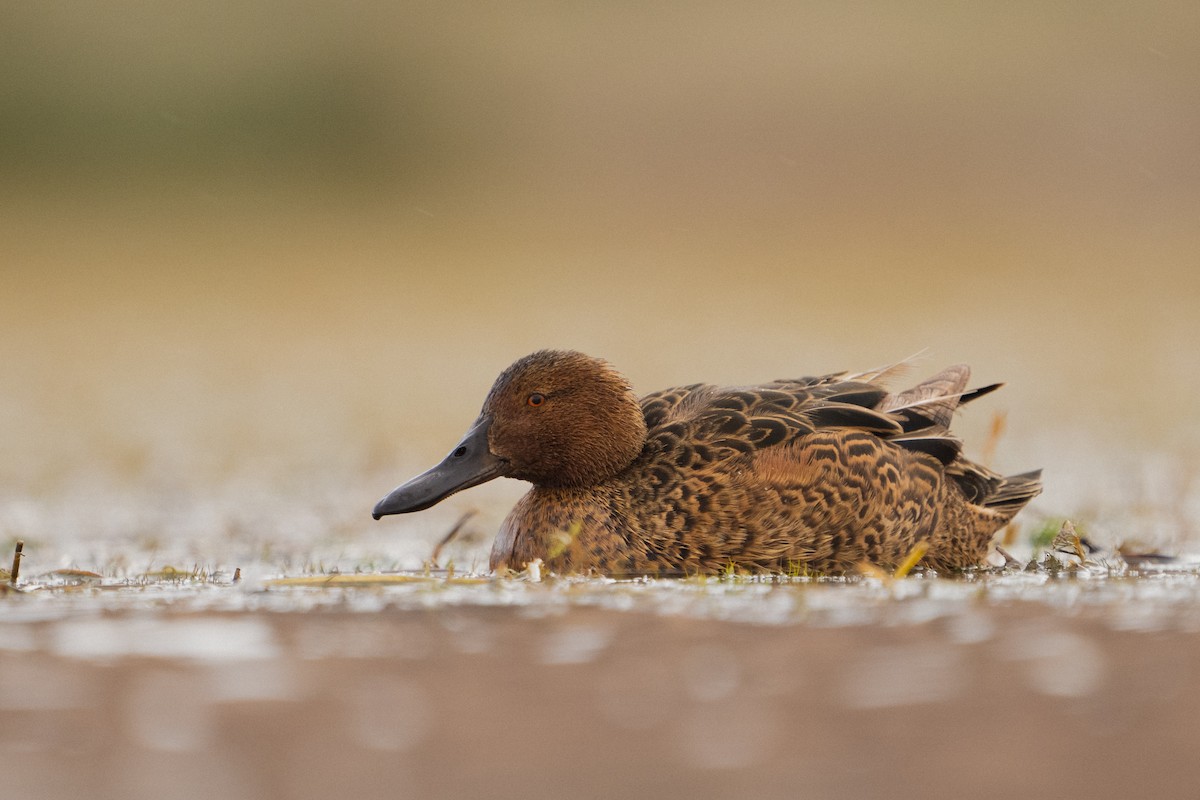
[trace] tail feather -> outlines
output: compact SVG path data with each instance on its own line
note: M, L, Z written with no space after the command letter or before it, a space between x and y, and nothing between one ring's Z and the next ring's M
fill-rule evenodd
M946 476L958 486L967 501L974 505L1004 513L1009 517L1042 492L1041 469L1010 476L1003 476L966 459L961 459L946 467Z
M1042 469L1000 478L997 484L990 494L984 500L983 505L992 508L1021 508L1041 493L1043 486L1041 480Z

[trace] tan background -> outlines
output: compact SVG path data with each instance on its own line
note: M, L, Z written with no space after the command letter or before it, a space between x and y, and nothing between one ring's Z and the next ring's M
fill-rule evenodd
M0 29L0 269L0 535L50 541L187 542L215 529L257 544L284 536L306 543L401 539L427 546L464 507L481 503L484 539L520 486L486 486L422 517L374 524L366 515L380 494L445 453L472 418L496 371L540 346L573 347L610 358L644 391L696 380L732 383L882 364L928 348L916 376L957 360L974 363L979 382L1006 380L1010 387L962 419L976 451L993 409L1010 413L997 467L1048 469L1042 514L1082 514L1109 536L1175 540L1192 532L1196 495L1200 221L1200 6L1189 2L1043 4L660 3L402 4L53 2L7 6Z

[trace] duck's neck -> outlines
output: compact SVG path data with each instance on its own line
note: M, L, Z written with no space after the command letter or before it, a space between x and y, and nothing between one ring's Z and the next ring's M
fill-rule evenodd
M541 488L554 489L588 489L598 487L622 473L639 457L646 443L646 425L639 406L619 409L623 413L610 419L598 414L574 429L568 439L553 446L543 446L536 464L513 476L528 481Z

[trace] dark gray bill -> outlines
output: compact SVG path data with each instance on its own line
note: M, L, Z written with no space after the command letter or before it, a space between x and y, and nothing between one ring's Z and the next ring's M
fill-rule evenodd
M485 482L503 474L505 463L489 451L487 434L491 419L480 417L452 452L440 463L424 473L399 486L377 503L371 516L377 520L387 515L419 511L430 507L456 492Z

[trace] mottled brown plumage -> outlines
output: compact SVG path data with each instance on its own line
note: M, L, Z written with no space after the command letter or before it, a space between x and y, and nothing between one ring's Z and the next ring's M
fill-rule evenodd
M921 564L941 571L982 564L992 536L1041 490L1038 471L1006 478L963 458L949 426L955 407L998 387L964 392L970 369L955 365L907 391L892 395L881 383L886 371L782 380L754 387L724 388L700 384L659 391L638 400L626 380L605 362L576 352L540 351L518 361L498 377L471 432L442 464L395 490L376 507L374 516L423 509L456 491L503 474L535 484L505 519L491 553L491 568L520 568L536 558L558 573L593 572L615 575L670 575L712 573L732 565L750 571L843 573L865 562L887 568L896 566L920 542L929 546Z

